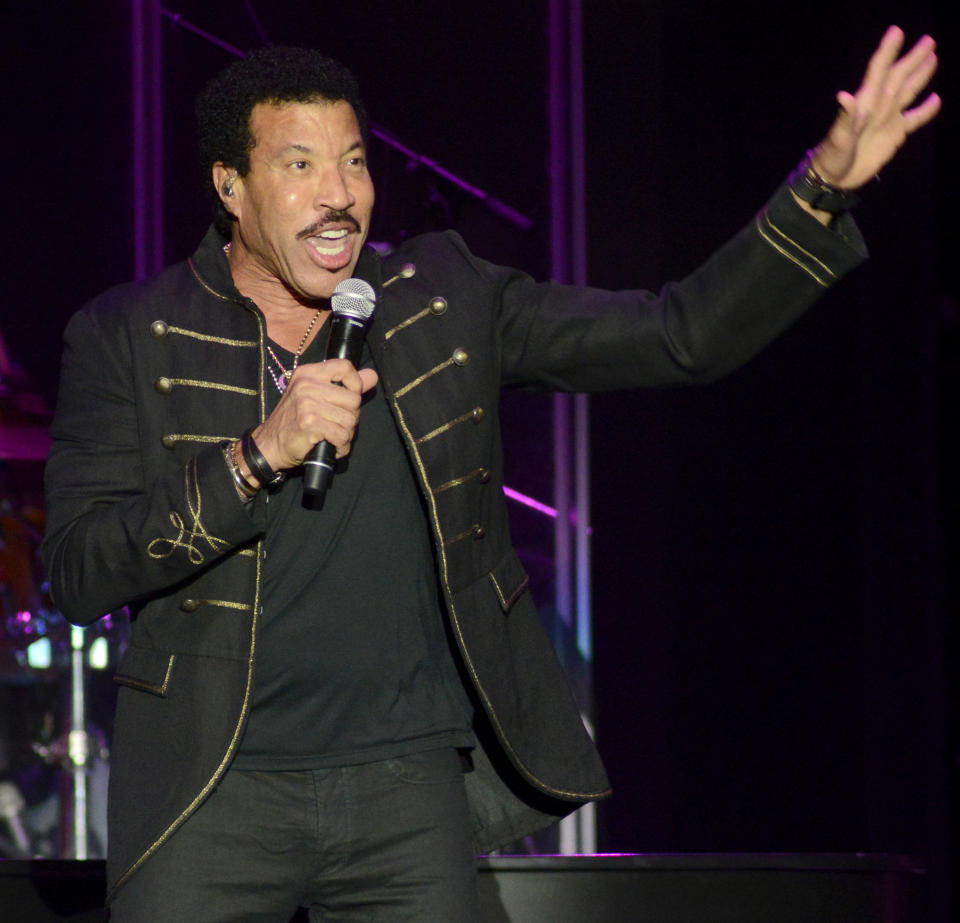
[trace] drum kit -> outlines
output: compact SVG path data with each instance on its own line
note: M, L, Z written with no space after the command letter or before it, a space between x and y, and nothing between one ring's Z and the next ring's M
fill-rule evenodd
M106 850L106 787L109 770L108 728L113 711L113 691L109 673L125 647L128 622L125 612L108 615L94 626L79 628L69 625L51 602L38 553L44 526L42 475L50 444L48 429L52 415L41 396L25 391L15 376L4 375L5 353L0 340L0 858L103 858Z

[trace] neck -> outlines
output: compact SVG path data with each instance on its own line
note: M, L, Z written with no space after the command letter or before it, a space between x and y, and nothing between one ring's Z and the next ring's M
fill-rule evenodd
M304 332L318 310L323 313L314 324L304 349L322 326L330 312L329 299L308 299L292 291L277 277L259 267L243 246L234 241L227 247L227 256L234 284L240 294L254 302L265 316L269 338L291 352L295 351L303 338Z

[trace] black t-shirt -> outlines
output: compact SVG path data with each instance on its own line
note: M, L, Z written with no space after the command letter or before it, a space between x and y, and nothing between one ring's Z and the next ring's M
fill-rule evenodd
M380 385L365 400L351 454L339 463L320 510L303 507L300 472L295 472L269 497L262 583L263 612L256 642L254 696L249 722L234 765L246 769L305 769L357 764L445 746L472 747L471 709L454 664L443 626L430 534L414 476ZM321 360L326 349L323 331L300 358L302 363ZM294 356L271 343L271 348L289 370ZM280 396L271 378L265 382L273 406ZM361 365L372 364L366 347Z

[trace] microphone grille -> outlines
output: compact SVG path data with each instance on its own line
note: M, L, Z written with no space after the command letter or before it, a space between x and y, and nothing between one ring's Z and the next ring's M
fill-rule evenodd
M374 311L376 300L375 292L371 285L359 278L351 278L341 282L337 285L331 298L331 308L337 314L344 314L364 321L368 319Z

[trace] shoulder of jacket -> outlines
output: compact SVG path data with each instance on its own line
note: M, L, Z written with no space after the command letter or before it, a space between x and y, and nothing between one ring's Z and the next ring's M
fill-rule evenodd
M187 260L173 265L147 280L123 283L108 289L91 300L73 316L79 321L86 320L105 330L150 324L157 320L173 323L181 323L202 316L207 319L215 316L219 305L235 306L233 302L207 289L198 278Z
M177 297L182 298L189 286L197 287L187 261L183 261L167 268L155 276L141 281L127 282L113 286L91 299L78 313L87 315L92 319L101 322L117 315L125 317L155 308L158 303L169 303L171 298Z
M425 263L430 260L472 259L472 255L466 243L457 231L446 230L418 235L403 242L389 258L390 263L419 262Z
M387 273L398 272L404 263L413 263L416 267L416 275L421 281L428 278L444 284L451 281L458 282L469 276L479 279L491 279L504 269L493 265L475 256L458 232L451 230L419 235L404 242L389 258Z

